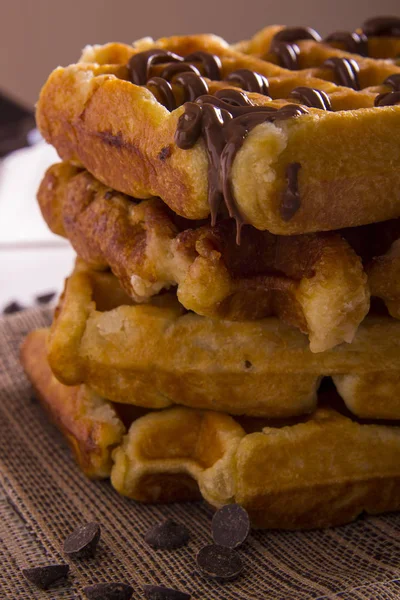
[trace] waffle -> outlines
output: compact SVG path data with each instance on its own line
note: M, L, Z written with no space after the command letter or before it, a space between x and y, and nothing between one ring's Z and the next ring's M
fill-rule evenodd
M60 384L51 371L48 365L46 348L47 330L43 329L31 333L25 341L21 350L21 362L32 381L41 403L57 426L62 432L68 442L81 469L90 478L106 478L110 476L112 464L111 453L113 448L120 443L126 430L113 405L106 401L83 385L67 387Z
M400 509L400 429L392 425L360 424L331 406L320 407L313 415L304 420L290 423L274 423L259 419L237 419L221 413L177 407L131 417L128 434L123 438L124 425L117 415L120 408L83 387L66 387L54 379L45 358L46 329L30 333L22 349L22 361L29 377L41 400L67 438L82 468L89 462L99 470L90 470L88 475L103 477L111 471L111 481L117 491L137 501L154 503L197 499L201 495L208 503L217 508L227 503L238 502L248 510L254 527L293 529L331 526L349 522L363 512L373 514ZM100 428L115 432L112 468L109 462L109 444L101 437L92 438L91 432ZM97 459L105 453L108 458L101 465Z
M208 224L192 229L193 221L177 218L160 199L153 198L138 203L105 187L86 171L81 171L67 163L59 163L48 170L39 189L38 198L44 217L52 231L69 238L78 255L94 269L111 268L126 292L137 302L145 302L164 288L176 285L178 298L185 308L201 315L232 320L249 320L275 315L309 335L311 351L323 351L344 341L351 342L356 330L369 309L369 291L360 260L339 234L325 233L286 237L258 231L248 226L243 229L240 248L235 242L235 226L232 220L220 221L214 228Z
M185 312L174 294L168 293L153 297L152 304L133 305L121 304L121 291L114 275L89 270L82 263L68 280L55 316L48 345L50 366L58 379L68 385L86 384L93 390L112 401L152 408L163 408L176 404L197 408L223 411L231 414L270 417L286 417L309 413L315 410L318 387L323 376L332 376L349 408L361 417L399 419L400 407L398 398L400 355L399 350L400 322L388 317L367 317L360 326L353 342L319 354L310 352L307 337L273 317L261 320L236 322L208 318Z
M400 319L400 240L396 240L392 245L388 251L383 255L375 258L370 266L368 270L370 286L373 294L383 299L392 317Z
M259 229L285 235L332 230L400 217L400 171L392 166L400 162L400 109L397 105L400 68L394 61L360 56L313 40L297 41L305 35L275 27L261 33L261 42L247 44L235 48L213 35L184 36L141 41L134 46L115 44L87 48L78 64L55 69L42 90L37 111L38 125L46 140L54 145L62 158L84 166L98 179L112 188L137 198L161 197L175 213L190 219L204 219L211 213L213 225L219 213L234 216L238 225L238 242L242 223L249 223ZM272 36L279 34L280 47L298 46L299 69L293 71L278 65L276 54L260 58ZM186 57L191 73L182 72L182 57ZM160 58L160 52L172 52L179 56L164 55ZM399 35L393 26L390 35Z

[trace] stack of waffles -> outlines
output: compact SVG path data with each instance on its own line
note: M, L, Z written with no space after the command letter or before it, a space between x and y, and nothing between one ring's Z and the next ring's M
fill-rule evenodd
M215 508L234 501L246 507L255 526L286 528L322 527L350 521L362 512L375 513L400 509L400 79L400 19L381 17L369 20L354 32L335 32L323 40L313 28L272 26L233 46L213 34L140 40L131 46L115 43L85 48L79 63L53 71L41 93L36 116L41 133L57 150L63 161L47 170L37 196L49 229L70 241L78 256L75 269L67 281L50 329L30 333L22 349L22 362L41 400L70 443L82 469L92 478L109 477L117 492L142 502L167 502L202 497Z

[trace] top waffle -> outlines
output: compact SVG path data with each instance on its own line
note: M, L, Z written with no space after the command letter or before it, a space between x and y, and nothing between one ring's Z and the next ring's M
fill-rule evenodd
M164 38L155 42L146 38L132 46L112 44L87 48L77 64L55 70L42 90L37 113L39 128L46 139L55 146L62 158L85 166L93 175L108 186L138 198L160 196L176 213L193 220L228 212L241 225L243 221L278 234L296 234L354 226L400 216L400 105L400 67L394 58L400 51L400 19L381 18L366 22L361 30L351 34L335 33L323 42L314 30L306 28L267 27L252 40L231 46L216 36L206 35Z

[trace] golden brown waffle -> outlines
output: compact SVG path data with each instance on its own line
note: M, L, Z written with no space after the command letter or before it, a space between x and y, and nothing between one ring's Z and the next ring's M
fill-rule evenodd
M58 428L62 431L73 451L78 464L87 476L93 478L104 478L109 477L112 465L111 453L114 447L122 441L122 437L126 430L115 409L111 403L107 402L83 385L67 387L60 384L51 371L48 365L47 358L46 342L49 332L43 328L32 333L21 348L21 360L24 368L30 377L42 404Z
M45 358L46 329L29 334L22 349L22 360L26 371L41 400L69 441L81 466L85 468L87 456L93 465L98 464L98 452L109 452L109 446L100 438L93 442L91 431L107 427L116 431L111 480L117 492L142 502L168 502L196 499L201 494L207 502L216 507L232 502L238 502L248 510L253 524L258 527L290 529L322 527L350 522L362 512L373 514L400 509L400 429L395 426L358 423L329 406L319 408L310 418L290 423L274 423L259 419L236 419L224 414L178 407L132 417L128 433L122 440L123 423L115 416L119 408L85 389L80 393L79 388L67 387L53 379ZM89 472L93 476L104 476L109 470L108 459L98 472Z
M81 171L67 163L60 163L49 169L39 189L38 198L44 218L52 231L69 238L78 255L93 268L100 269L110 267L127 293L137 302L145 302L164 288L176 285L178 298L185 308L202 315L233 320L248 320L262 318L274 314L309 335L311 351L323 351L344 341L351 342L356 330L369 309L369 291L360 260L340 235L329 233L285 237L255 230L248 226L243 229L240 247L235 242L235 226L232 220L221 221L215 228L207 224L192 230L193 222L177 217L160 199L154 198L136 204L128 197L108 189L86 171Z
M82 263L69 279L55 316L48 345L50 365L55 375L66 385L86 384L101 395L113 401L151 408L162 408L177 404L203 409L219 410L232 414L271 417L285 417L309 413L316 408L316 392L322 376L332 375L348 407L360 417L400 419L399 375L400 357L398 350L400 335L400 322L388 317L367 317L360 326L353 342L319 354L310 352L307 337L273 317L256 321L229 322L186 313L173 294L154 296L152 305L126 305L121 299L121 291L113 275L88 270Z
M379 93L393 95L378 99L381 104L397 102L399 67L393 61L364 57L312 41L299 42L301 70L291 71L259 57L243 53L214 36L198 35L146 40L133 47L115 44L86 49L80 63L55 70L42 90L37 113L39 128L46 139L55 146L62 158L83 165L102 182L117 190L138 198L161 197L176 213L191 219L203 219L212 211L214 219L224 197L229 213L240 223L244 221L277 234L297 234L355 226L400 216L400 170L394 167L400 160L400 106L373 106ZM134 66L130 75L127 63L145 51L172 51L184 57L198 51L216 54L220 61L220 80L199 56L191 59L197 71L214 79L203 78L192 87L179 83L182 73L171 84L159 83L165 65L154 64L147 74L137 75L144 65ZM262 120L239 116L229 124L228 113L212 112L212 102L234 115L249 109L233 104L249 102L264 111ZM201 101L208 109L192 103L189 115L187 104L169 112L160 102L182 104L186 98L193 99L206 90L220 97ZM268 76L270 97L256 92L239 95L240 86L266 91L266 83L259 75ZM297 90L294 99L289 96L298 86L317 89L318 101ZM209 138L208 117L220 132L212 144ZM249 69L259 74L249 82L238 69ZM330 106L333 110L309 107L303 110L298 102ZM128 82L130 76L144 84L150 78L149 88ZM263 40L270 39L273 28L260 35ZM201 125L205 134L195 143ZM222 129L216 122L223 117L225 124Z
M395 318L400 319L400 240L396 240L387 253L374 259L368 269L369 283L373 294L383 299L386 304L391 315Z

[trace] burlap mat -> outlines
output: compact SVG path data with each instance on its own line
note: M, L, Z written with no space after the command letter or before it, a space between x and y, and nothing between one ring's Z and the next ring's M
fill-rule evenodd
M22 338L33 328L49 324L49 312L36 309L0 320L0 599L46 598L57 599L83 598L82 586L103 581L126 581L135 587L134 598L142 598L141 583L159 583L191 592L193 599L290 600L337 598L379 600L400 598L400 516L391 515L362 519L351 525L331 530L307 532L254 532L242 553L246 570L239 580L225 584L211 583L196 572L195 558L197 550L210 541L210 525L211 511L202 503L161 506L145 506L118 496L107 482L91 482L84 478L76 467L62 438L33 397L31 388L18 362L18 351ZM60 550L65 537L76 525L89 520L98 520L102 526L102 538L97 557L88 561L71 563L71 572L68 584L45 592L36 591L27 584L20 573L21 567L65 560ZM152 551L143 541L143 535L153 524L167 517L172 517L186 524L193 535L188 547L171 552Z

